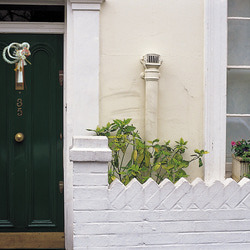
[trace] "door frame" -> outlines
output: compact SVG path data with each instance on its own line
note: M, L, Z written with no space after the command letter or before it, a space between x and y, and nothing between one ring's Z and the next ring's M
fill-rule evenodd
M35 243L36 246L38 241L41 246L42 245L50 248L54 246L59 246L67 248L68 245L72 245L72 243L66 241L67 237L65 237L66 232L65 231L67 227L67 223L65 219L65 202L64 203L64 233L57 232L55 233L51 232L47 232L41 233L42 232L32 233L1 233L0 238L3 243L6 242L7 245L11 244L12 247L22 248L22 242L26 242L25 247L33 248ZM63 41L63 47L64 45L63 54L63 67L65 67L65 23L46 23L24 22L2 22L0 26L0 33L9 34L13 33L18 34L26 33L33 34L61 34L64 36ZM63 170L65 170L64 164L65 162L65 149L63 149ZM64 93L65 89L63 85L63 106L65 106L65 102ZM63 128L65 131L65 119L64 121L65 114L63 114ZM21 4L31 4L31 1L25 1ZM46 1L42 0L41 5L46 5ZM63 1L54 1L55 5ZM13 243L13 234L17 241ZM49 239L44 245L44 238ZM64 201L65 199L65 192L67 195L67 189L65 189L64 196ZM0 1L1 5L5 3L5 1ZM14 4L18 4L13 1L9 1ZM50 4L53 4L53 1L50 1ZM66 110L63 108L63 112ZM21 241L17 239L22 239ZM64 139L63 144L64 146Z

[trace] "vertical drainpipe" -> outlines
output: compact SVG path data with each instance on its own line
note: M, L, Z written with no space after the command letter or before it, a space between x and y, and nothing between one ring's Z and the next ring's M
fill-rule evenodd
M140 60L144 67L146 71L142 72L141 76L145 81L145 137L145 141L151 141L157 138L158 138L158 130L157 132L158 124L158 87L160 75L159 70L160 65L161 67L162 61L159 54L147 54Z

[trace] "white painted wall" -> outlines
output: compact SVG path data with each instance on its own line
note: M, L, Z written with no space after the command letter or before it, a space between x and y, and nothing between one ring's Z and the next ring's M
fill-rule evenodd
M67 7L65 39L65 63L64 67L65 73L64 98L65 111L64 114L64 183L65 187L64 191L65 213L65 248L69 250L73 249L73 191L72 187L73 171L71 162L69 160L69 149L72 144L72 137L75 135L87 135L86 129L95 126L99 123L99 11L101 6L102 0L67 0Z
M204 10L203 1L197 0L128 0L124 1L108 0L102 4L100 20L100 121L102 126L113 119L131 118L144 137L144 109L145 81L139 77L144 68L140 62L141 57L148 53L159 53L164 61L160 68L161 77L159 81L158 139L175 141L182 137L189 142L190 153L196 148L203 149L204 124L203 120L204 82L203 78L204 42ZM199 177L203 178L203 169L196 165L187 171L191 175L190 180Z

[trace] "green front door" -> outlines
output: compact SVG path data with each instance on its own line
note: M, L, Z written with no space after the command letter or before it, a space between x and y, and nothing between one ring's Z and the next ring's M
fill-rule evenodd
M0 34L0 49L1 53L0 64L0 178L0 232L63 232L64 228L63 215L63 153L63 90L62 83L59 79L59 71L63 69L63 35L29 34ZM31 64L24 67L24 75L25 79L24 90L19 90L15 84L15 65L6 63L2 57L3 48L13 42L22 43L29 42L31 55L27 58ZM20 142L16 141L15 136L21 132L24 136L24 140Z

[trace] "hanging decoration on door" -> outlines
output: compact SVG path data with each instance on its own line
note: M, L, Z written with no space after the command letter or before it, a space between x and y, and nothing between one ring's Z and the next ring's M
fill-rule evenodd
M24 68L27 64L27 61L30 65L31 64L27 59L27 57L31 54L29 50L30 46L28 42L23 42L22 44L14 42L7 46L5 47L3 51L3 58L7 63L11 64L15 64L15 68L14 71L16 72L15 89L18 90L24 90Z

